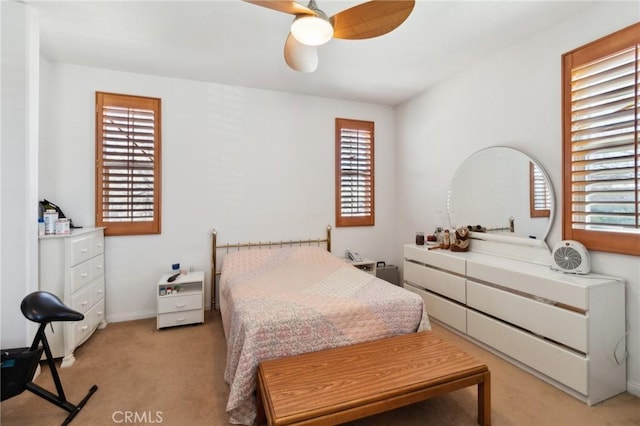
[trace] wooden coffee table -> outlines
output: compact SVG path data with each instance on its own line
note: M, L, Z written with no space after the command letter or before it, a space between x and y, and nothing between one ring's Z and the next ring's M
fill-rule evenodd
M427 399L473 385L478 385L478 422L482 425L490 425L490 372L486 366L433 332L429 331L393 337L386 339L262 362L258 372L258 425L267 421L269 425L318 424L338 424L379 413Z

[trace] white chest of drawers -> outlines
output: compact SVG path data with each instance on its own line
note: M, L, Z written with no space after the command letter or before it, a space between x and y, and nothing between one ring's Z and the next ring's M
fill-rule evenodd
M404 287L421 295L425 302L429 316L466 337L485 346L497 354L591 405L626 391L625 332L625 287L622 281L609 277L567 275L551 271L548 266L481 253L458 253L442 250L430 250L414 245L404 245Z
M73 229L70 235L53 235L41 236L39 240L39 289L55 294L68 306L84 314L84 320L76 322L61 322L53 323L54 333L48 327L47 334L54 358L63 357L61 367L71 366L75 361L74 350L88 339L98 327L102 328L106 327L105 305L104 240L103 228Z

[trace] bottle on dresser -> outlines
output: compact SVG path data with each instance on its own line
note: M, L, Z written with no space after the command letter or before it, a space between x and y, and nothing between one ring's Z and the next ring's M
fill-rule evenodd
M43 216L45 231L45 235L50 235L55 234L55 227L58 220L58 212L54 209L49 209L44 212Z

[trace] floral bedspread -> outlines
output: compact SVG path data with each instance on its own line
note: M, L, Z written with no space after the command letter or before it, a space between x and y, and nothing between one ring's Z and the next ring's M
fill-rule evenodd
M249 425L253 423L256 413L255 397L257 369L261 361L385 338L391 336L431 329L422 299L417 295L357 269L319 247L300 247L296 248L244 250L227 254L224 259L220 283L220 305L227 346L225 381L231 386L226 410L230 415L230 423Z

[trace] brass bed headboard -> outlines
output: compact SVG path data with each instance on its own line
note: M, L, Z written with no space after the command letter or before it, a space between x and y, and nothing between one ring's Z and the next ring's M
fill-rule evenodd
M280 248L306 245L310 246L314 244L320 245L326 242L326 250L331 253L331 233L332 227L327 224L326 231L326 237L323 239L304 239L284 241L268 242L253 242L217 245L217 232L214 228L212 231L212 250L211 273L211 309L216 309L216 278L220 273L217 268L217 250L225 250L227 254L230 250L234 250L258 248Z

